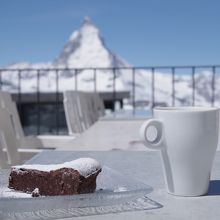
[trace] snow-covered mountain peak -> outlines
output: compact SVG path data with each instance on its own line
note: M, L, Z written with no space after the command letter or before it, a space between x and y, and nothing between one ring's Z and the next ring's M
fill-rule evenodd
M85 17L84 21L83 21L81 26L78 32L78 36L80 37L81 42L81 46L86 47L105 47L104 45L104 41L101 35L99 30L92 22L90 18L86 17Z
M83 21L79 30L74 31L71 35L69 39L69 41L74 41L78 39L76 38L83 37L87 38L88 35L93 35L93 37L98 38L100 40L102 40L102 37L101 37L99 29L95 26L89 17L85 17Z
M96 26L92 21L91 18L86 16L86 18L85 16L81 25L81 29L80 27L81 30L86 30L87 28L87 32L90 28L90 31L94 31L98 33L99 33L99 30Z
M89 16L85 16L83 20L83 25L93 25L93 23L90 17Z
M58 58L54 62L55 65L61 67L77 68L98 67L105 67L107 68L112 67L123 66L126 64L122 60L106 47L104 40L99 30L93 23L89 17L85 17L79 30L74 31L65 45Z

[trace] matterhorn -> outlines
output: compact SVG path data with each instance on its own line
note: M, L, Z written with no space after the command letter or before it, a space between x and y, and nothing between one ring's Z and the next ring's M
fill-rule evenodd
M70 36L68 40L65 44L59 55L50 62L42 63L36 63L22 62L9 65L3 68L18 69L27 69L21 72L21 92L36 92L37 86L37 73L35 69L41 69L39 73L40 88L40 92L55 92L58 85L59 91L70 90L94 91L95 88L98 91L104 91L113 92L113 88L117 91L129 91L131 97L135 97L135 101L145 101L150 107L152 103L152 73L150 69L135 69L135 82L133 79L132 65L127 62L113 51L108 48L100 31L88 17L85 17L79 29L74 31ZM170 106L172 100L172 83L171 74L155 71L155 83L154 102L163 103ZM175 77L175 101L176 105L191 105L191 77L183 74ZM201 83L196 88L196 104L201 105L208 105L210 102L210 90L205 89L210 80L210 73L206 72L201 74L196 75L196 79ZM18 74L14 71L3 71L2 76L3 88L15 93L18 89ZM113 75L113 68L115 68L115 75ZM54 70L55 68L59 70L56 73ZM58 84L57 86L56 82L58 76ZM77 81L77 89L76 86L76 79ZM219 80L216 76L218 82Z

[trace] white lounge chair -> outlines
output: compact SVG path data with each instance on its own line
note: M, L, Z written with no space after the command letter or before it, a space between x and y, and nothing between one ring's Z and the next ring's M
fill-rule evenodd
M7 168L8 166L7 152L5 150L5 146L2 140L4 140L4 136L2 131L0 131L0 169L3 168Z
M5 167L17 164L20 164L34 156L36 154L42 151L41 149L26 149L18 147L18 144L14 127L13 126L10 113L4 108L0 108L0 139L1 159L1 167Z
M93 111L96 120L105 115L105 110L104 103L99 94L97 93L85 93L89 95L87 96L91 96L89 98L91 99Z
M60 136L50 135L27 136L24 134L23 130L18 113L16 105L12 100L11 95L10 93L2 91L0 91L0 107L7 110L9 112L15 134L17 141L18 146L24 148L57 148L65 146L70 146L72 141L75 139L75 136L68 136L64 135Z
M77 134L75 133L80 133L87 129L98 120L98 118L104 114L104 106L102 101L98 93L88 93L77 91L65 91L64 94L64 106L65 114L67 122L68 130L70 135Z

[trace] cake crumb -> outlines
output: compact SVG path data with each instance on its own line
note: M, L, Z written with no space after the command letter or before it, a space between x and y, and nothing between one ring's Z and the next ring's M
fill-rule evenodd
M32 192L32 197L39 197L40 195L39 188L35 188Z

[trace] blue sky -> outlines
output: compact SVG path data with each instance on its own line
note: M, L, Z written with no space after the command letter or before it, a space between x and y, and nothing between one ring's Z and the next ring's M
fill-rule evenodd
M79 27L84 16L89 16L100 30L105 39L107 46L126 60L132 64L137 66L168 65L218 64L220 64L220 1L208 0L117 0L8 0L0 0L0 65L3 66L10 63L21 61L39 62L50 61L56 57L72 32Z

